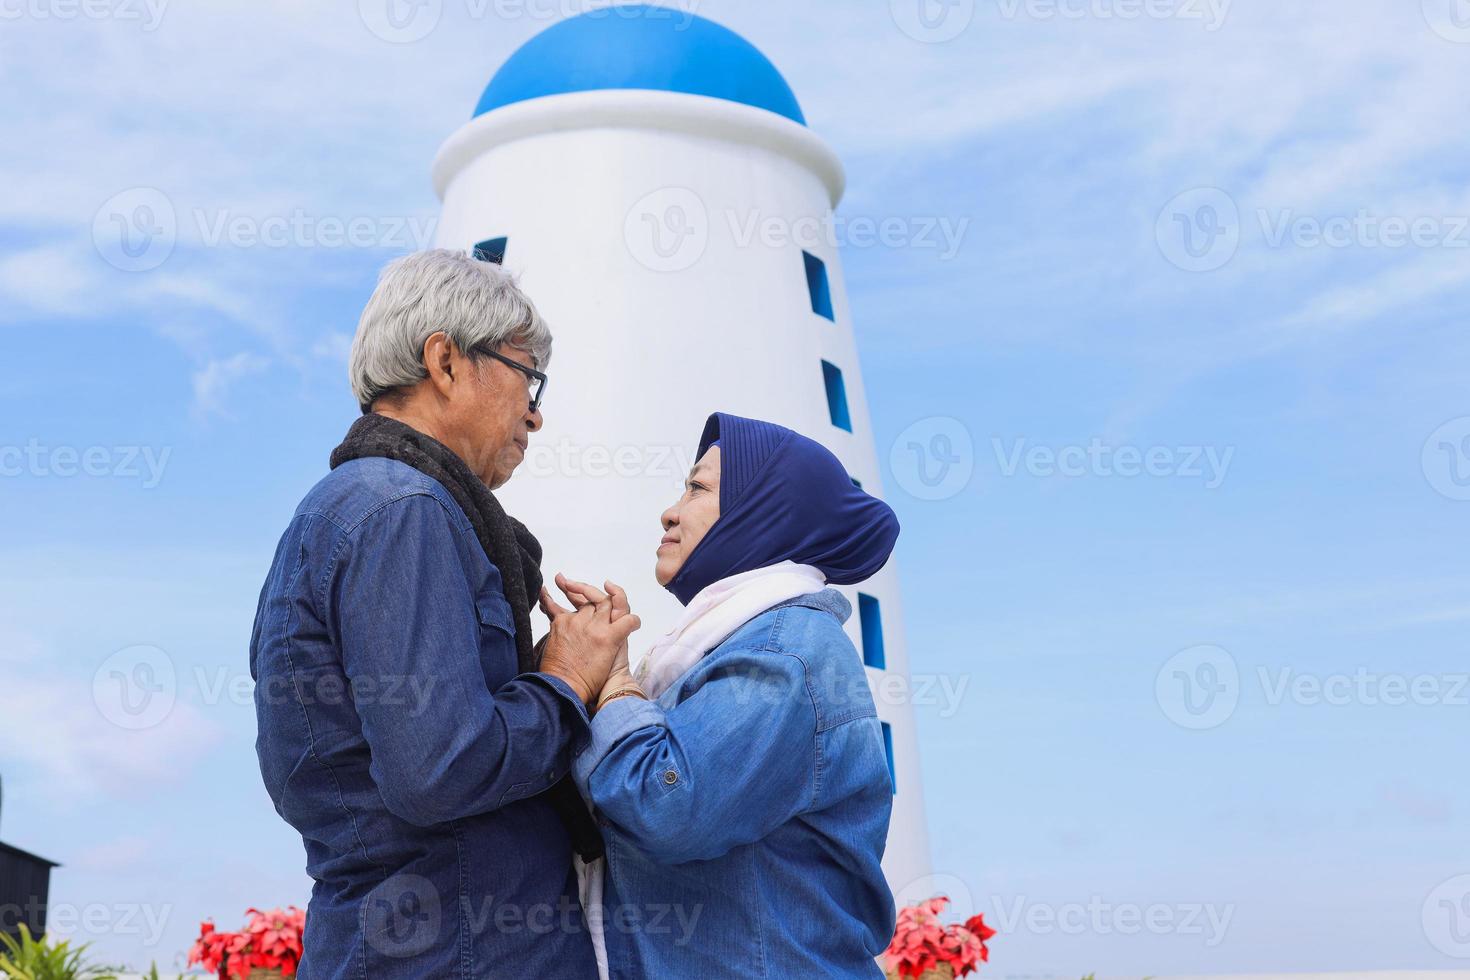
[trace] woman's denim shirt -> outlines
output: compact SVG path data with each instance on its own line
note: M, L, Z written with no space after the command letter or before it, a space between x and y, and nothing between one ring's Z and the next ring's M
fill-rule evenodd
M772 607L743 626L654 701L618 698L593 716L590 744L577 755L573 774L597 811L609 852L603 923L613 980L644 978L881 978L875 959L890 941L895 923L893 898L880 867L891 815L892 790L880 728L862 661L842 628L852 609L840 592L830 589Z

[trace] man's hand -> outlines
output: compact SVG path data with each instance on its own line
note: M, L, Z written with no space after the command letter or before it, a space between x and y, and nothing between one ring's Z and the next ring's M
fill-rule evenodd
M554 581L577 610L595 606L598 602L606 600L611 602L611 621L616 622L624 616L631 614L625 590L610 581L604 583L607 590L606 594L588 584L569 579L559 573ZM597 697L597 707L614 697L626 695L645 696L630 671L628 642L625 640L619 649L607 678Z
M641 626L641 620L629 610L625 593L616 588L616 599L595 589L596 597L577 590L575 599L568 585L576 585L557 575L557 584L576 607L575 611L563 608L552 599L548 590L543 587L540 599L541 608L551 621L551 629L543 655L541 672L560 678L569 685L586 705L594 703L620 658L626 672L628 637Z

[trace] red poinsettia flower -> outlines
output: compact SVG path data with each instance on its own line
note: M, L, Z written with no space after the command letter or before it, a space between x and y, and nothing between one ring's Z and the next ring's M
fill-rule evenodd
M987 942L996 932L984 924L983 915L972 916L962 925L944 925L939 917L949 902L948 897L940 896L900 910L894 936L885 954L886 962L900 977L911 976L918 977L942 964L949 965L957 978L976 971L980 962L988 962L989 956Z
M265 913L253 908L247 911L248 923L242 931L233 933L218 933L212 921L202 922L200 936L189 952L188 965L198 964L222 977L246 979L253 969L277 969L285 976L295 976L302 951L305 913L293 906L287 909L275 909Z

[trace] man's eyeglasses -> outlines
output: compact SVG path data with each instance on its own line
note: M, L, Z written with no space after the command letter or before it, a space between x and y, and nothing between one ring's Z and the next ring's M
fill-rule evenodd
M534 413L538 410L545 393L547 384L547 375L529 367L486 347L476 347L475 352L495 359L515 369L527 377L530 411Z

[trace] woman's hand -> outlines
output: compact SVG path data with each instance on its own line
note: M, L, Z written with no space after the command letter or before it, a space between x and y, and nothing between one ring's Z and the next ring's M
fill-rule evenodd
M605 600L610 603L612 621L616 622L623 616L631 614L626 594L623 589L610 581L605 582L606 593L589 585L558 574L555 578L557 586L576 609L580 610L590 605L595 608L598 603ZM608 676L597 698L596 707L600 708L615 697L627 695L645 697L644 693L632 675L629 663L629 646L625 639L615 658Z
M540 599L541 608L551 621L551 628L541 662L541 672L558 677L568 684L585 704L593 704L604 690L608 679L620 661L626 671L629 635L641 626L641 620L629 610L625 594L619 589L617 603L609 596L600 592L579 594L580 601L572 599L575 611L563 608L551 599L550 592L543 587ZM562 583L562 576L558 576L558 583L570 600L573 596Z

